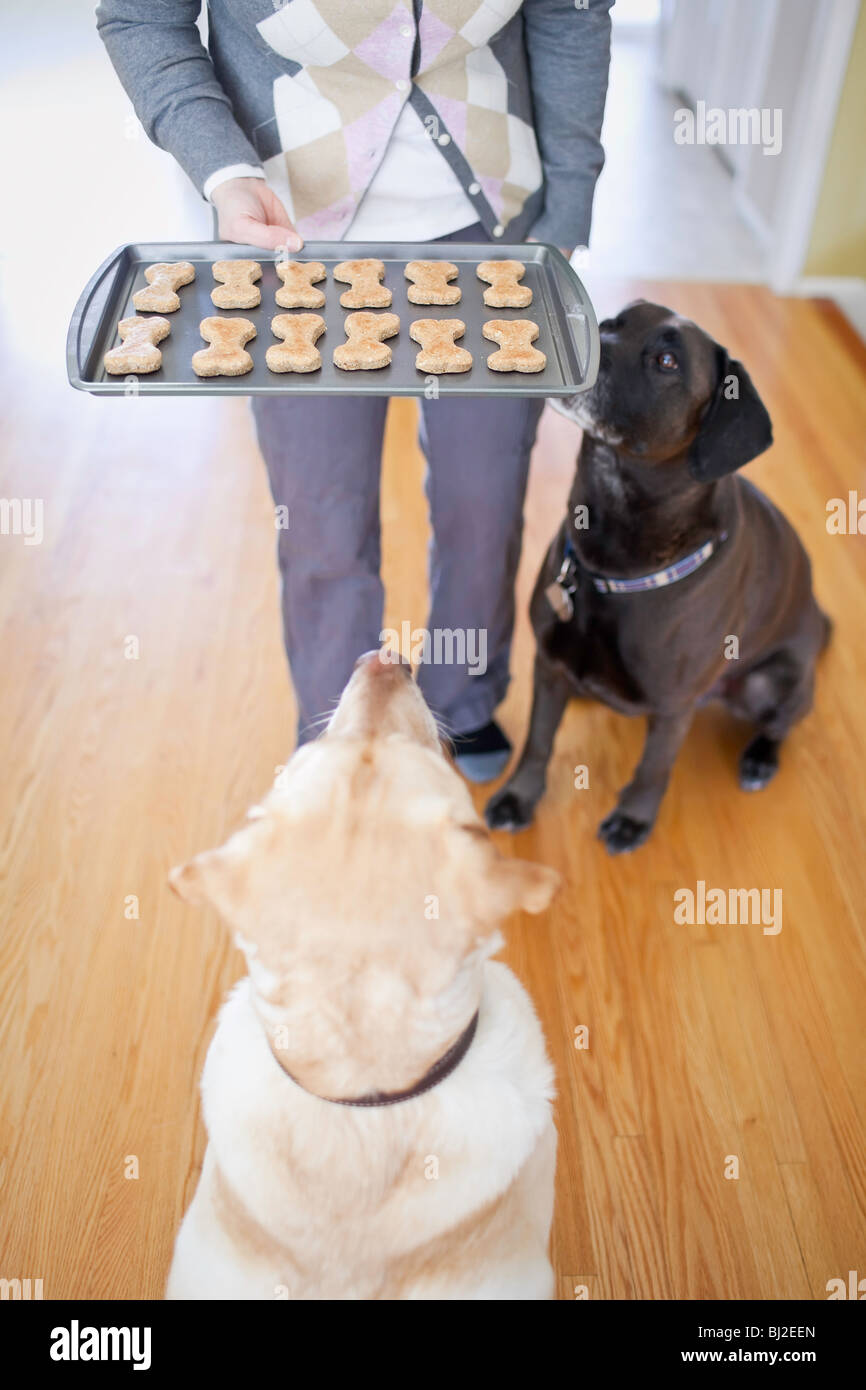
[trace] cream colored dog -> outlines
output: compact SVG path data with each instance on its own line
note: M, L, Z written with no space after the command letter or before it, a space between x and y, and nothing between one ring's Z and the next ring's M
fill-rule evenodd
M213 905L236 933L250 970L223 1006L202 1079L203 1112L209 1138L201 1179L177 1239L166 1296L178 1299L544 1299L554 1292L548 1240L552 1214L556 1141L551 1112L553 1078L540 1027L527 994L507 967L488 959L503 944L498 925L515 908L538 914L549 903L558 881L554 870L500 856L475 812L467 788L440 750L438 731L408 668L371 653L360 660L325 735L296 753L276 787L229 842L172 872L172 885L188 901Z

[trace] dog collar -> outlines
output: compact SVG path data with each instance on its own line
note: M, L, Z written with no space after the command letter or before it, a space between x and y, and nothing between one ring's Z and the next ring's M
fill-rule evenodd
M479 1015L477 1010L466 1028L451 1047L445 1052L411 1088L396 1092L379 1092L355 1098L338 1098L321 1096L304 1088L282 1063L268 1040L273 1057L285 1075L308 1094L326 1102L344 1106L368 1108L393 1105L419 1097L444 1081L456 1068L465 1056L475 1036Z
M693 552L670 566L647 575L624 579L611 578L588 571L581 565L570 535L566 535L563 563L558 577L551 589L558 588L562 595L562 608L571 606L571 597L576 590L576 576L571 584L573 570L582 569L592 583L597 592L605 594L618 594L650 591L673 584L693 573L705 564L727 538L727 532L723 531L719 536L710 540ZM547 592L555 611L559 612L560 606Z

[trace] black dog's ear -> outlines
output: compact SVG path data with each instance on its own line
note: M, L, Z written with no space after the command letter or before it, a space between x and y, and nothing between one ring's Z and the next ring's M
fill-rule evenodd
M648 306L661 315L668 317L672 316L674 311L669 308L643 298L635 298L629 302L618 311L617 318L621 318L632 310L644 306Z
M738 361L730 359L726 350L720 347L718 353L716 389L704 415L689 454L689 472L697 481L709 482L736 470L768 449L772 443L772 424L768 413L743 365Z

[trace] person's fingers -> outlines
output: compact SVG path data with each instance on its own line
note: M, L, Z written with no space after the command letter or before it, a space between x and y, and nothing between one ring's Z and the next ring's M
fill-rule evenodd
M264 186L261 191L262 204L267 213L267 219L269 223L280 225L293 229L291 220L286 209L278 196L268 187Z
M289 251L299 251L303 246L303 239L294 227L288 214L283 204L277 195L266 185L261 191L261 199L266 223L270 226L282 227L286 230L281 244L286 246Z
M301 249L303 243L298 234L288 227L265 223L250 214L240 214L230 220L224 234L228 239L240 244L246 244L269 250L276 250L285 246L292 252Z
M294 227L289 226L281 228L282 234L279 244L286 247L289 252L296 252L301 250L304 245L304 240Z
M285 249L289 252L298 252L303 246L303 241L299 234L290 227L270 223L260 228L260 235L268 241L258 241L253 244L262 245L267 245L268 249L275 250Z

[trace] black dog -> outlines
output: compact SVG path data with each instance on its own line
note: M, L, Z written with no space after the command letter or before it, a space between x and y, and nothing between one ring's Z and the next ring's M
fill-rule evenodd
M640 300L602 325L599 379L570 412L585 430L567 518L548 551L532 600L530 612L537 641L533 705L526 747L510 780L490 801L485 815L491 828L521 829L529 824L543 789L553 740L567 702L573 696L593 697L626 714L647 715L649 725L641 763L598 832L611 853L633 850L650 835L676 757L699 704L714 697L758 728L740 759L740 784L749 790L765 786L777 769L780 742L811 706L816 659L831 629L812 592L809 560L794 530L767 498L744 479L729 475L771 445L771 421L745 369L699 328L662 307Z

